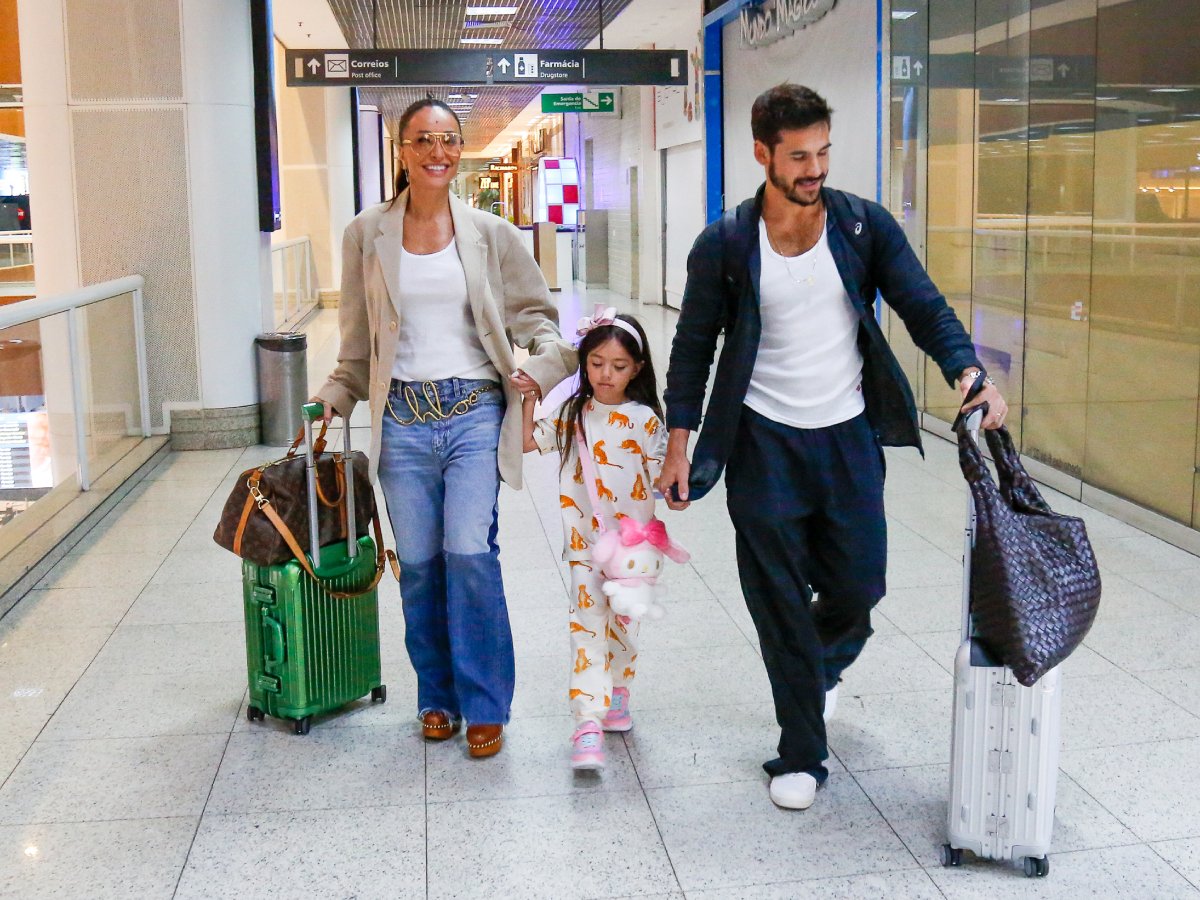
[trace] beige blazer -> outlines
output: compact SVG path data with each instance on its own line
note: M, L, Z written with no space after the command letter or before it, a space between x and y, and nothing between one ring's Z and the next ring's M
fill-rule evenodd
M517 368L512 345L526 349L531 356L520 367L540 385L544 395L577 368L577 351L561 337L557 324L557 312L540 269L522 242L520 231L506 220L468 206L452 194L450 204L457 249L465 272L470 305L482 345L500 375L508 404L501 430L498 460L502 480L517 489L522 483L521 395L511 387L508 377ZM382 428L402 313L399 286L404 217L408 196L404 191L393 205L381 204L362 211L344 231L341 295L339 310L340 342L338 365L317 396L347 418L358 401L368 400L371 413L370 475L373 482L377 474Z

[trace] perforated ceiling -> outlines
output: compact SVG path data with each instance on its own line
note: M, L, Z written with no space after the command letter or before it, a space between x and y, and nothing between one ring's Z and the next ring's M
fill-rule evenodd
M571 49L586 47L601 30L598 0L328 0L350 48L390 47L399 48L463 49L469 46L460 42L463 37L500 39L502 48L538 47ZM378 106L392 131L408 104L429 94L452 103L462 120L468 150L483 148L531 102L541 88L533 87L430 86L418 87L363 89L362 102ZM610 24L633 0L603 0L604 26ZM504 5L518 7L517 15L467 15L467 8Z

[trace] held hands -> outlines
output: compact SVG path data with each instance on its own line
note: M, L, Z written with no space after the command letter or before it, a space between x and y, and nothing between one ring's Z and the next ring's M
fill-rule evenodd
M678 428L670 430L667 449L661 472L656 486L663 496L669 509L679 511L687 508L690 504L688 497L688 483L690 472L690 463L687 455L688 429ZM679 499L675 499L676 492Z
M982 424L983 429L992 430L1000 428L1004 423L1008 410L1008 405L992 381L977 368L971 367L963 371L959 381L959 388L965 401L965 399L979 377L984 377L984 386L970 401L963 404L961 412L965 415L982 403L988 403L989 411Z
M526 398L537 400L542 400L542 392L540 387L534 379L523 371L518 369L509 376L510 384Z

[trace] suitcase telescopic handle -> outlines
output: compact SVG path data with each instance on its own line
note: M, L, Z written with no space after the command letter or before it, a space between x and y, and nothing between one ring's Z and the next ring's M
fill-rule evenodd
M967 497L967 505L966 526L964 532L962 613L961 628L961 641L965 643L971 636L970 589L972 556L975 542L976 520L976 512L972 494L968 490ZM983 410L977 408L967 416L965 425L971 440L978 443L979 432L984 414Z
M306 481L308 500L310 543L310 556L314 570L320 568L320 547L316 471L316 463L313 446L313 423L324 416L324 403L315 401L306 403L302 407L302 412L305 448L306 472Z
M319 565L319 524L316 513L316 471L313 456L311 431L313 423L324 416L324 406L322 402L313 401L303 405L302 410L305 426L306 455L310 518L310 533L314 566ZM345 493L347 532L347 556L352 559L358 556L354 478L350 429L349 421L343 417L343 471L346 488Z

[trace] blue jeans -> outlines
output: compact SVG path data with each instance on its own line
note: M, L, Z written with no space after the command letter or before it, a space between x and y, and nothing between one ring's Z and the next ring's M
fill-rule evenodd
M515 680L513 647L496 541L499 476L497 452L506 399L497 385L461 414L402 425L391 412L384 410L379 475L401 562L401 595L406 627L406 647L418 678L418 712L438 709L477 724L500 724L508 721ZM405 386L412 388L418 412L426 417L431 410L422 384L393 382L388 400L395 415L408 422L414 415L401 392ZM448 411L476 389L495 382L448 379L432 383L443 411Z

